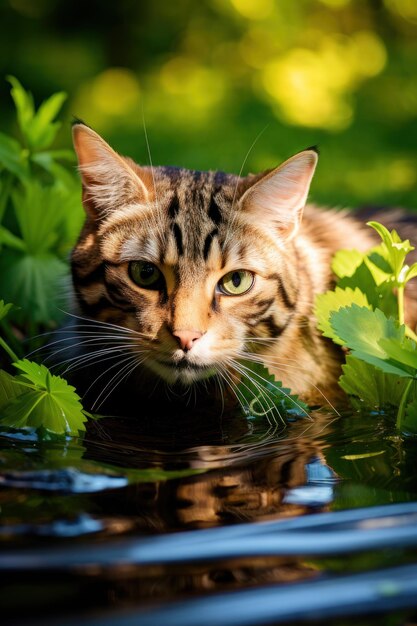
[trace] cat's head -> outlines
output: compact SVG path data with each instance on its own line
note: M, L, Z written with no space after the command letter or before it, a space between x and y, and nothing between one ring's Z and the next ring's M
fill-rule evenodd
M299 289L293 242L298 230L317 159L316 151L309 149L296 155L277 168L257 176L240 177L219 172L201 172L168 167L141 167L117 153L93 130L80 123L74 126L74 144L78 157L83 189L83 201L87 216L86 223L72 255L73 282L82 312L86 317L129 329L124 334L126 350L134 350L144 365L167 381L189 384L220 371L226 372L231 364L244 357L247 346L266 345L268 340L277 340L292 318L297 301ZM109 327L109 334L115 334L116 328Z

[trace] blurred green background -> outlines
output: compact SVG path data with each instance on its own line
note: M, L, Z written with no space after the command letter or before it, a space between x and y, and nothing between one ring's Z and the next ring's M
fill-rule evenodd
M220 169L245 173L271 167L303 148L318 143L322 158L312 190L312 200L338 206L399 204L417 208L417 0L184 0L120 0L108 3L102 0L0 0L0 75L13 74L33 93L37 103L57 90L68 92L63 125L58 138L58 147L70 145L69 121L73 115L81 118L103 135L116 149L143 164L149 163L144 130L145 119L153 164L179 165L196 169ZM2 132L17 132L8 82L0 80L0 125Z

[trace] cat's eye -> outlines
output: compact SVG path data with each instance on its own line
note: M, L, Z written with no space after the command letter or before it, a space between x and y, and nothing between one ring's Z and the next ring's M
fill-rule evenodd
M129 274L131 279L140 287L147 289L160 290L163 284L163 276L160 270L152 263L145 261L133 261L129 263Z
M222 277L218 284L218 287L221 292L226 295L241 295L250 290L254 282L254 277L253 273L247 270L234 270Z

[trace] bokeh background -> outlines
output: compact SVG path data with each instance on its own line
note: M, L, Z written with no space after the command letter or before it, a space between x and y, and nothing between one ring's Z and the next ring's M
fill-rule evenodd
M275 165L302 148L318 144L322 158L312 190L313 201L340 206L399 204L417 208L417 0L198 0L119 0L113 3L100 0L0 0L0 130L18 133L8 83L2 78L12 73L32 92L37 103L55 91L65 90L68 94L58 146L70 146L69 122L72 116L80 117L104 136L118 150L145 164L149 162L144 129L145 120L153 163L238 172L258 171Z

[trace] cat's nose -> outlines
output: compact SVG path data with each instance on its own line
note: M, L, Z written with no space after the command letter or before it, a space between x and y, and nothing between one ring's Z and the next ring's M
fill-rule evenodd
M178 343L182 350L187 351L191 350L195 341L196 341L201 337L203 333L199 331L193 330L175 330L171 332L176 339L177 339Z

